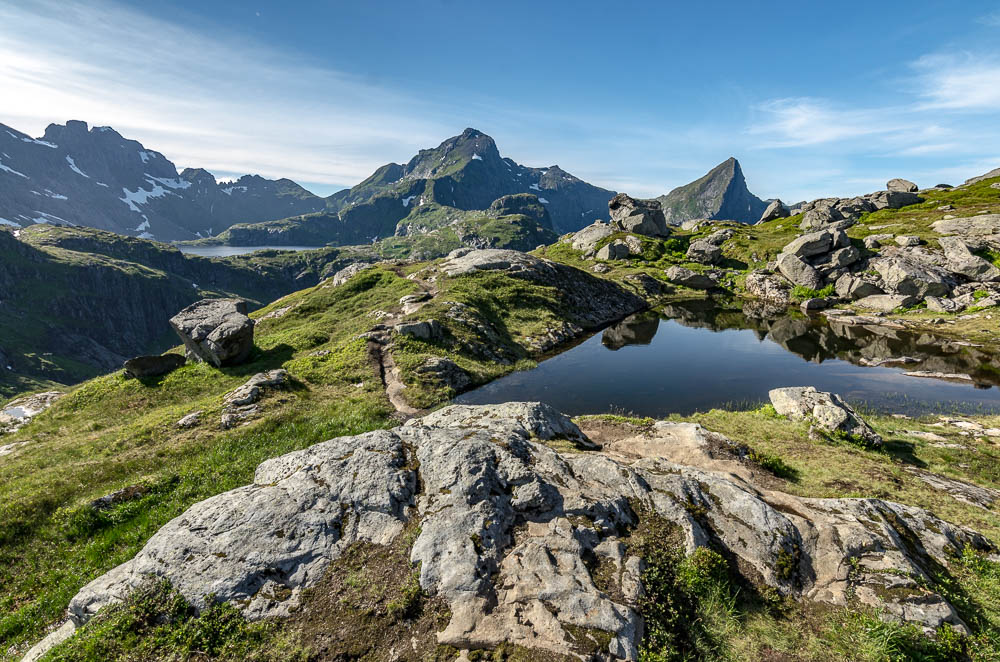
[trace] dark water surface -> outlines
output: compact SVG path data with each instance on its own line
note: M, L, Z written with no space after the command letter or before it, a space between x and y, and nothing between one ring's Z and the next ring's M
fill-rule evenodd
M514 400L547 402L567 414L625 412L656 417L726 406L749 406L767 401L767 392L775 387L809 385L839 394L847 400L882 411L903 413L948 412L1000 412L1000 358L997 347L975 347L879 326L856 326L801 316L756 319L737 310L722 310L701 305L674 306L655 314L637 315L594 335L577 346L544 361L532 370L514 373L457 397L454 402L469 404L497 403ZM902 373L917 370L971 375L974 384L908 376ZM918 362L890 367L865 367L861 362L904 356L915 358Z
M226 257L245 254L263 250L273 250L294 251L315 250L322 247L310 246L251 246L247 247L231 246L192 246L180 245L176 247L184 254L196 255L206 257Z

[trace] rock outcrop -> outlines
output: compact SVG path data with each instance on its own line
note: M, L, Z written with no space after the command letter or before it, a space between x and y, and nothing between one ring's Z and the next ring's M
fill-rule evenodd
M65 394L58 391L51 391L21 397L8 402L0 411L0 433L13 433L28 423L33 418L50 407L53 403Z
M665 274L668 280L682 286L694 289L708 290L718 287L718 283L713 279L707 275L696 272L681 266L674 265L665 270Z
M689 554L709 544L725 553L750 581L792 598L840 606L859 603L883 609L888 617L933 628L943 624L966 628L946 596L933 589L932 568L967 549L996 553L987 538L919 509L876 499L807 499L754 485L755 474L736 443L694 424L662 422L610 442L599 452L572 421L538 402L494 406L452 406L397 428L335 439L264 462L256 470L253 483L197 503L157 532L135 557L85 586L71 601L64 636L152 576L167 579L197 608L205 608L207 595L233 604L251 618L286 615L300 608L303 590L314 585L350 546L359 542L390 545L414 519L420 525L409 555L424 592L447 602L450 619L436 637L438 643L460 649L493 649L505 644L559 654L575 651L571 631L600 633L598 657L636 661L643 624L638 598L642 594L644 561L630 544L631 532L655 519L677 532L677 543ZM558 453L548 442L576 450ZM596 568L609 568L599 581Z
M662 209L655 201L635 199L623 193L619 193L610 200L608 204L612 225L621 231L656 237L666 237L670 235L670 230L667 226Z
M867 445L876 447L882 445L882 438L858 415L856 411L835 394L818 391L813 387L787 387L770 390L769 398L777 413L795 420L810 419L829 432L841 432L860 440Z
M789 210L780 199L775 199L768 204L757 223L762 223L781 218L787 218L790 214Z
M253 348L254 321L247 316L247 302L236 299L204 299L185 308L170 319L170 324L182 340L190 358L212 364L216 367L239 364L247 358Z

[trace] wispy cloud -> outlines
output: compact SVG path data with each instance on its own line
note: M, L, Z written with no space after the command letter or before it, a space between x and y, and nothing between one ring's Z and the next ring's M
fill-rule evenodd
M197 165L227 173L251 172L337 186L357 182L377 166L438 141L453 132L445 113L424 101L368 84L341 72L315 66L259 44L220 35L207 36L121 7L100 3L86 4L37 2L0 4L0 88L5 92L0 117L20 129L39 134L46 123L74 118L112 125L126 135L139 138L181 165Z
M766 101L755 108L763 118L749 127L749 134L762 137L764 147L799 147L822 144L875 135L892 135L911 130L910 126L901 124L891 109L855 109L840 107L829 100L816 98L787 98Z
M984 25L992 27L1000 27L1000 11L996 11L978 18L976 21Z
M914 69L918 72L921 85L921 95L925 101L921 108L931 110L936 109L997 112L1000 108L1000 60L994 55L976 55L969 53L927 55L914 62Z

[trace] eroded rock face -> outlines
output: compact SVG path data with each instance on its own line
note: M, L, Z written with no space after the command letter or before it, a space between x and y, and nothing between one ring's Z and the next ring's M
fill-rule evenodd
M189 357L218 367L239 364L248 357L253 347L254 321L247 316L247 302L236 299L204 299L185 308L170 319L170 324L183 341Z
M878 446L882 445L882 438L845 402L836 394L818 391L813 387L787 387L770 390L769 398L777 413L795 420L812 419L824 429L831 432L840 431L861 439L870 446Z
M770 301L786 306L790 303L791 297L789 284L787 280L779 276L766 271L756 271L748 274L745 283L745 287L748 293L755 298Z
M974 281L995 281L1000 280L1000 270L990 262L972 253L967 243L958 237L942 237L938 240L944 252L948 270Z
M301 590L318 582L325 569L355 542L391 543L411 518L419 518L419 533L410 551L411 562L419 564L422 589L445 600L452 615L437 642L462 649L493 649L504 643L559 653L573 650L568 630L576 626L606 633L602 658L636 660L643 619L636 609L645 563L630 551L629 532L649 516L668 521L688 553L711 542L733 557L747 577L788 596L845 606L850 598L884 609L894 617L932 627L945 623L964 626L946 598L927 588L930 568L967 548L996 552L981 534L946 523L923 510L874 499L807 499L752 486L755 470L741 459L740 446L695 424L662 422L608 444L603 451L557 452L547 441L584 448L593 445L570 419L539 403L510 403L503 405L449 407L395 429L335 439L261 463L251 484L199 502L157 532L135 558L85 586L69 605L73 625L84 623L106 604L120 599L149 575L166 578L200 609L208 593L235 604L251 618L287 614L299 606ZM593 560L612 568L612 587L599 588L591 569Z

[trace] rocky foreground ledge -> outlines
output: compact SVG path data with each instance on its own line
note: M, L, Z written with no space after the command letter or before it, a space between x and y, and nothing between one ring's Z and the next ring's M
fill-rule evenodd
M932 572L969 548L995 556L998 549L980 533L942 521L925 510L876 499L823 499L798 497L773 490L737 444L696 424L660 422L597 446L567 417L540 403L512 403L492 406L450 406L396 428L334 439L259 464L253 483L200 502L162 528L135 557L84 587L69 605L69 622L30 651L25 659L35 660L94 616L101 607L120 600L151 576L166 578L196 607L205 607L208 594L238 606L249 619L287 615L299 609L305 588L317 585L327 569L356 542L389 545L407 531L418 531L409 553L423 591L446 601L451 617L436 642L461 649L493 649L505 643L558 654L577 651L585 638L595 658L636 660L645 622L639 609L646 561L631 540L633 533L654 523L690 553L709 545L733 561L748 582L797 599L842 606L856 602L881 608L888 617L933 627L967 628L951 603L933 590Z

